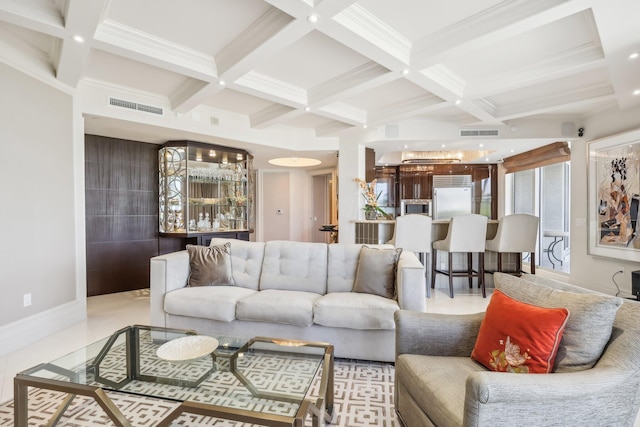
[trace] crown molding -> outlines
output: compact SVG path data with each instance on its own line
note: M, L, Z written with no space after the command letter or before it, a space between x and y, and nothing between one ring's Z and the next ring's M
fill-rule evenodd
M218 75L215 60L212 56L154 36L111 20L105 20L98 28L94 36L94 47L112 53L151 65L189 76L204 81L215 81Z
M378 18L358 3L355 3L333 17L333 20L364 39L372 43L382 50L396 58L405 64L409 64L411 52L411 42L397 31Z
M258 72L252 71L233 82L233 86L239 90L259 96L269 98L274 102L281 102L285 104L290 105L296 108L307 106L307 95L306 90L297 86L293 85Z

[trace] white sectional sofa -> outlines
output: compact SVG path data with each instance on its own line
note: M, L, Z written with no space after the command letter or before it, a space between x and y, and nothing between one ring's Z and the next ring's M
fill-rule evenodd
M423 266L413 253L402 251L397 264L395 285L397 297L393 299L353 290L362 244L329 244L285 241L253 242L230 239L212 239L211 246L231 243L231 266L235 286L187 286L190 270L189 256L186 250L151 258L151 325L194 330L201 334L242 337L263 336L326 342L334 344L336 357L383 361L395 361L395 331L394 314L398 309L425 312L426 286ZM387 244L376 248L394 248Z

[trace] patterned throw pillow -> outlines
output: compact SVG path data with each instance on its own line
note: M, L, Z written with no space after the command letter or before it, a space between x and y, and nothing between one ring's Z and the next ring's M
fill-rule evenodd
M201 286L211 286L222 285L235 286L235 282L232 274L231 259L231 243L215 246L208 246L187 245L186 248L189 255L190 273L188 280L188 286L192 287Z
M521 373L549 373L553 368L555 358L569 314L568 310L564 308L544 308L524 303L511 298L497 289L493 294L486 311L471 357L489 369L495 371Z
M527 303L547 308L567 308L571 314L564 331L554 366L554 372L573 372L592 368L598 361L611 336L613 325L617 311L622 303L622 298L585 291L578 293L549 287L559 284L552 280L530 275L524 275L520 278L498 273L494 277L495 288L514 299Z
M388 249L379 249L362 246L358 260L353 291L360 293L368 293L392 299L396 299L396 289L395 280L397 263L402 251L402 248Z

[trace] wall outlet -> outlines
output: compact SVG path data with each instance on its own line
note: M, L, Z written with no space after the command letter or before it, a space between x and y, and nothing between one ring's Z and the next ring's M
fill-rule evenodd
M31 295L31 293L28 293L23 295L23 307L26 307L31 306L32 302Z

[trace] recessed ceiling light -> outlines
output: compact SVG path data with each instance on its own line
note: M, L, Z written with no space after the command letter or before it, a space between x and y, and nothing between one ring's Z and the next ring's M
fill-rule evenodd
M79 43L84 43L85 40L84 39L81 35L75 35L71 38L75 41Z
M226 84L227 83L223 80L219 80L218 83L220 86L225 86Z
M406 150L408 147L408 145L405 144L404 147Z
M456 105L459 105L461 102L460 98L459 100L458 98L455 102Z
M312 23L313 24L317 23L319 19L319 16L316 14L312 14L307 17L308 22Z
M481 144L479 144L479 147L482 148L484 146L481 142Z
M634 52L629 55L629 59L634 60L632 59L637 59L640 55L640 53L638 52Z
M636 89L635 91L634 89L633 95L640 95L640 89Z
M410 72L410 70L408 69L403 69L402 74L404 75L408 75Z
M488 163L489 159L488 157L484 159L486 160L484 161L487 161Z
M369 126L367 124L363 124L363 128L365 129Z
M267 161L269 163L277 166L292 167L304 167L315 166L321 164L320 160L309 158L289 157L287 158L275 158Z
M308 112L312 109L311 108L307 106L306 108L305 106L305 111Z
M514 149L511 149L510 152L513 153L514 153Z
M441 144L441 146L443 149L446 145L445 144Z

